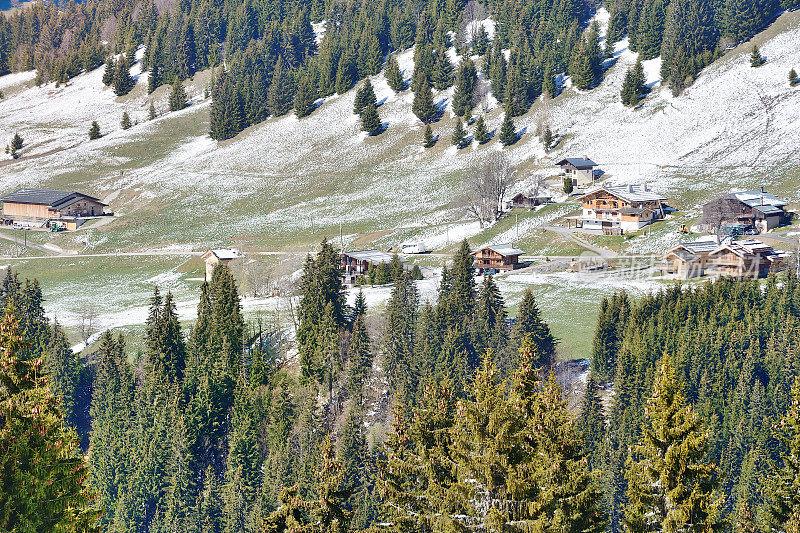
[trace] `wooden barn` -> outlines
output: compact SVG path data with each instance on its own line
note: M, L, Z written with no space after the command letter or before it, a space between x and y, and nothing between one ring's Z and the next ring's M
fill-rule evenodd
M726 225L741 225L754 228L761 232L765 232L789 222L790 214L785 211L788 202L767 192L763 188L759 190L743 191L726 194L710 201L703 205L703 214L697 225L712 232Z
M491 274L514 270L522 266L519 262L519 258L524 252L516 248L511 244L501 244L497 245L489 245L474 252L475 261L474 266L480 274Z
M508 202L507 209L518 207L530 209L547 204L552 203L552 196L541 194L525 193L518 193Z
M665 266L664 272L681 279L687 279L707 275L717 277L732 277L738 279L763 277L772 272L776 272L785 268L786 252L775 251L772 247L754 239L729 242L720 245L713 241L704 241L681 243L669 251L664 257Z
M106 205L96 198L81 193L68 191L44 189L21 189L0 199L3 203L3 219L6 223L21 222L35 224L42 224L55 220L61 220L67 218L80 218L104 215Z

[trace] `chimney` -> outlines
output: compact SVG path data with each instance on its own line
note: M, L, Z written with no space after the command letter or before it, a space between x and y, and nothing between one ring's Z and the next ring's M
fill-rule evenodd
M764 188L762 185L761 190L761 204L763 207L764 203Z
M584 155L583 158L584 161L588 161L588 156Z

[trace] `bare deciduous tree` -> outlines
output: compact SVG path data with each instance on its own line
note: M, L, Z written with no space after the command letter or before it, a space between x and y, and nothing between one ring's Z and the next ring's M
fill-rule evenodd
M87 344L92 335L96 332L97 310L95 304L90 300L85 300L81 305L79 312L79 325L82 341Z
M506 156L500 151L489 156L482 164L478 164L467 170L464 179L464 204L468 212L478 220L482 227L496 220L501 212L502 202L508 188L515 180L515 171L510 165Z

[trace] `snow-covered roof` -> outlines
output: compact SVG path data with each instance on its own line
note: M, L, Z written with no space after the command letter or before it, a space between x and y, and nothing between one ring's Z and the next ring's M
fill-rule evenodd
M220 260L231 260L240 258L242 255L240 251L236 249L212 249L203 256L204 259L208 258L211 254Z
M481 249L489 249L501 255L506 256L515 256L524 254L523 251L516 248L510 243L500 244L488 245Z
M681 247L691 252L696 254L703 253L708 253L719 247L719 245L717 242L710 240L703 240L701 241L685 242L679 243L678 247Z
M394 255L375 249L370 250L343 252L343 254L352 258L377 264L384 263L388 263L392 261Z
M731 196L752 207L759 206L768 206L783 207L789 204L788 202L768 192L759 190L748 190L750 191L732 192Z
M581 199L596 193L600 191L604 191L621 199L630 202L661 201L665 201L667 198L661 194L651 191L645 186L639 186L630 185L626 186L604 186L598 187L589 191L580 198Z

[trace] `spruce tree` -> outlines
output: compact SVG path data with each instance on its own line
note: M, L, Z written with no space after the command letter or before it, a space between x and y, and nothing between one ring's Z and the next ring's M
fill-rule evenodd
M426 124L423 136L423 147L427 149L428 148L432 148L436 143L437 139L433 135L432 130L430 124Z
M300 77L295 94L294 103L294 107L295 113L298 118L302 118L311 114L315 108L315 88L309 76L305 75Z
M466 146L467 135L460 118L457 118L453 133L451 140L453 145L460 149Z
M463 117L471 112L474 92L477 81L477 71L474 64L470 59L466 59L461 64L457 75L456 88L453 98L452 105L453 111L457 117Z
M133 89L135 82L131 76L129 67L124 59L122 59L116 63L113 80L113 90L117 96L122 96L128 94Z
M483 116L482 115L477 118L476 123L474 137L476 141L480 144L485 144L490 140L490 136L485 123Z
M434 121L437 112L433 104L433 94L426 77L421 82L419 90L414 93L414 97L412 105L412 112L425 124L429 124Z
M363 110L369 105L376 106L377 104L377 99L372 85L369 79L367 79L358 90L355 97L353 113L357 115L361 115Z
M406 87L405 81L396 58L394 54L389 56L384 75L390 88L396 92L402 92Z
M404 392L414 392L408 388L413 387L417 384L414 376L417 371L415 367L415 353L417 321L418 317L419 294L413 280L408 272L404 272L395 282L392 288L391 297L386 307L385 314L385 343L383 347L383 363L389 383L393 390L400 390Z
M600 455L605 433L606 423L603 407L599 394L599 389L596 378L591 374L587 383L582 404L581 412L577 422L577 429L584 440L584 452L593 466L598 466L597 462Z
M185 108L188 104L186 92L180 79L176 76L173 82L169 100L169 108L171 112L175 112Z
M542 142L545 152L549 152L553 147L554 136L549 124L545 124L544 130L542 134Z
M791 69L789 73L788 79L789 79L790 86L794 86L798 84L798 77L797 73L795 69Z
M110 86L114 83L115 69L115 63L113 57L110 57L106 60L102 81L105 86Z
M368 104L363 110L361 114L361 130L366 132L371 136L377 135L382 132L382 124L374 104Z
M784 531L788 533L800 533L800 378L796 378L791 395L791 400L788 410L781 421L777 436L785 448L786 452L782 454L782 466L772 463L771 468L771 474L768 483L767 500L768 520L774 531Z
M292 79L292 73L284 67L284 61L281 56L277 61L273 72L272 79L267 94L269 112L274 116L282 116L288 113L292 108L294 100L294 91Z
M532 291L528 289L524 294L520 304L516 322L512 330L512 334L518 346L521 346L526 338L530 340L534 347L538 358L534 363L540 368L548 369L554 364L556 341L547 324L542 318L541 314Z
M130 117L127 112L123 112L123 113L121 121L121 128L124 130L130 129L132 127L132 123Z
M750 63L751 67L756 68L762 66L766 61L762 55L758 47L754 44L751 54L750 59Z
M11 156L17 159L19 150L23 147L24 141L17 131L14 135L10 144L11 150Z
M90 128L88 132L88 136L90 140L94 140L98 139L102 136L99 125L97 121L93 121Z
M366 328L364 316L358 316L353 325L353 331L348 352L347 387L348 393L360 403L363 392L364 383L372 366L372 358L370 348L370 340Z
M514 144L518 141L519 137L510 113L506 112L504 118L501 128L499 139L503 146L509 146Z
M659 363L652 394L645 409L647 421L643 429L643 438L633 449L627 462L628 502L625 508L624 522L629 531L680 531L689 529L697 531L723 531L725 527L722 517L722 506L724 499L717 491L720 476L718 466L707 461L708 436L704 429L704 424L686 402L671 359L666 355Z
M153 103L151 101L149 108L148 115L148 119L151 120L155 119L157 116L155 108Z
M95 524L100 512L92 507L92 495L84 483L87 476L87 467L79 449L77 435L65 428L59 400L52 394L46 379L37 369L43 361L23 359L18 356L23 341L13 309L9 309L0 323L0 434L0 472L2 480L0 487L0 528L11 531L98 531Z

